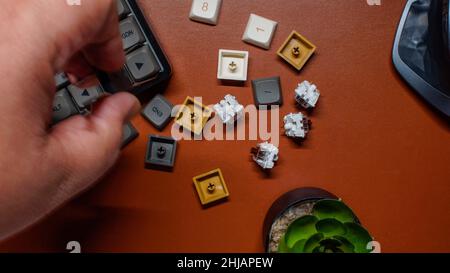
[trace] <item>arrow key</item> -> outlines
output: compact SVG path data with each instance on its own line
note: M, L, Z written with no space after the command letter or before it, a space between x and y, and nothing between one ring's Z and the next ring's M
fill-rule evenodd
M74 85L71 85L67 87L71 95L74 99L77 104L80 108L84 108L89 106L96 101L100 97L103 92L101 87L100 86L96 86L87 88L81 88Z
M139 82L144 81L155 76L161 70L160 66L155 58L153 54L147 46L143 46L127 55L127 61L126 61L128 69L135 81Z

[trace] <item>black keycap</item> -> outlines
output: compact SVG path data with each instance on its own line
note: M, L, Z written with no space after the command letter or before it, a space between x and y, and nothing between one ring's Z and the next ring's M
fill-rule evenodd
M267 106L278 105L278 106L282 105L282 97L281 90L280 77L275 77L271 78L253 80L252 83L253 91L255 103L256 106Z

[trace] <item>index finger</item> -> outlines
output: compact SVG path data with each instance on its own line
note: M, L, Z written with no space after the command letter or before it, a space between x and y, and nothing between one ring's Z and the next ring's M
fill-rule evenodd
M23 44L22 52L36 58L36 54L43 54L43 58L48 61L54 71L62 70L69 61L71 57L80 52L82 53L91 66L106 71L118 71L124 63L124 54L122 48L122 42L119 33L117 10L117 4L115 0L61 0L41 1L21 0L25 10L20 11L24 20L22 28L28 31L27 36L17 43ZM69 5L74 2L81 5Z

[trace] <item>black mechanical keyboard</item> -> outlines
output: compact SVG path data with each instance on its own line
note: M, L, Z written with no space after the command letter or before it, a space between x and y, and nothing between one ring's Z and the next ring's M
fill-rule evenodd
M120 30L123 43L123 48L126 54L126 63L122 70L118 72L109 74L99 71L96 73L99 80L99 85L87 88L80 88L71 84L65 73L58 73L55 77L57 90L54 101L53 108L53 124L60 122L74 115L89 113L90 105L107 93L114 93L120 91L127 91L137 96L143 95L144 93L153 92L157 86L161 85L169 80L172 71L169 63L135 0L116 0L118 8Z

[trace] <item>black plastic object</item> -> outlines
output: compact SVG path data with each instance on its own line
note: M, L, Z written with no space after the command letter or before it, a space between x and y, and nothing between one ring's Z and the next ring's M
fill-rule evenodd
M254 98L256 106L270 106L275 105L282 106L282 97L281 90L280 77L273 77L269 78L253 80L252 83Z
M126 16L121 18L121 23L131 17L133 22L137 22L139 29L143 36L142 42L139 42L139 45L126 50L127 59L129 59L137 52L143 48L147 49L148 48L152 54L152 63L153 61L153 56L156 60L156 64L159 72L144 80L140 79L137 80L133 78L131 70L126 66L120 71L116 73L105 73L98 70L97 75L102 85L106 92L113 93L120 91L127 91L137 96L143 95L149 93L155 93L160 90L160 87L167 83L170 78L172 73L172 69L167 58L159 44L156 38L144 16L136 0L117 0L120 1L127 12Z
M146 158L145 163L146 168L150 169L154 169L166 171L170 171L174 168L177 145L177 141L172 138L168 137L154 136L149 136L149 140L147 148Z
M450 1L448 0L443 0L444 4L443 15L443 22L444 40L445 46L447 50L447 58L450 62L450 12L449 14L450 6Z
M448 118L450 117L450 64L449 23L449 0L409 0L406 5L403 15L400 22L394 44L393 53L393 61L396 68L400 74L412 88L418 92L424 99L442 113Z

